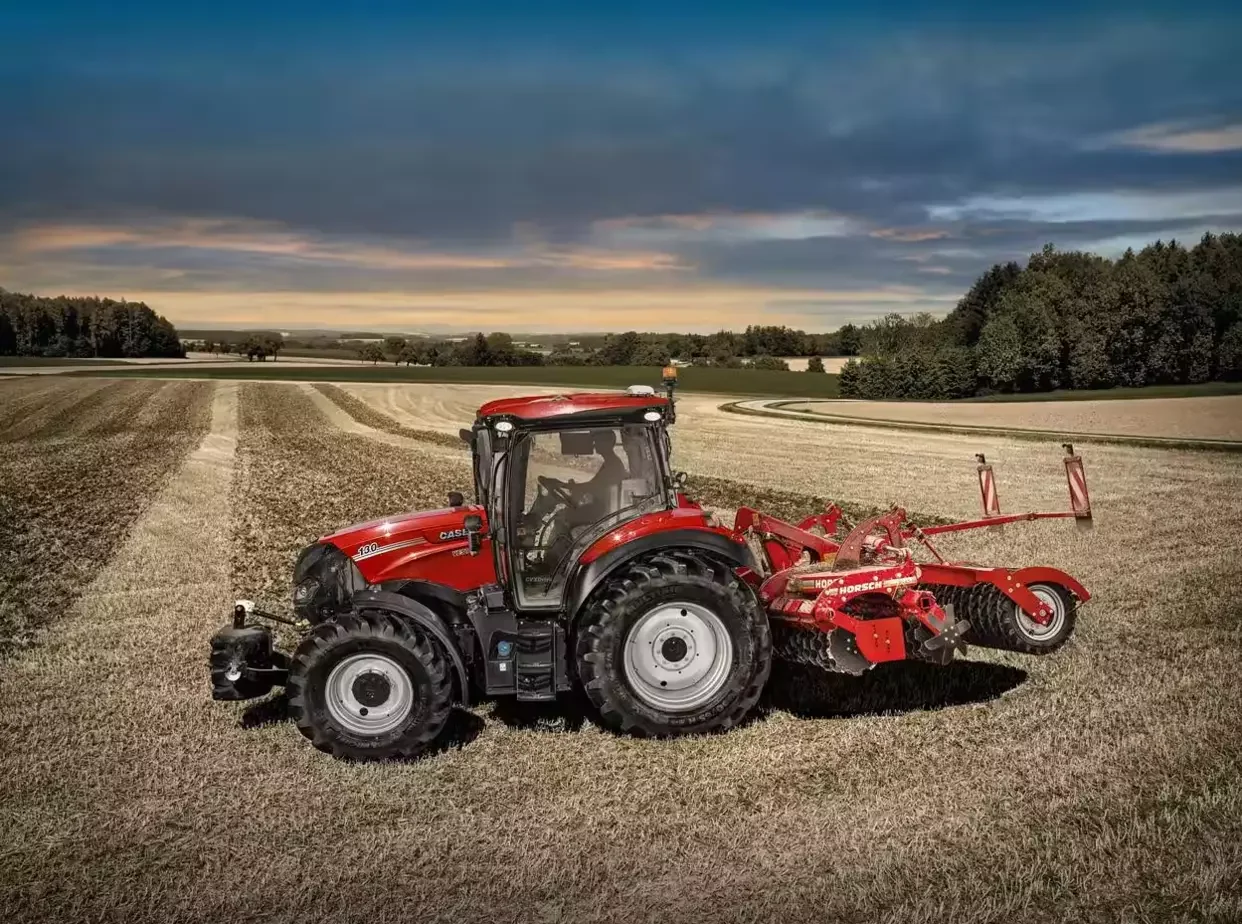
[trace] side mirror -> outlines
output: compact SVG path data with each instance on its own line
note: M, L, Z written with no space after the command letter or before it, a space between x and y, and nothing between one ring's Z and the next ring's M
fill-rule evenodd
M468 546L471 554L477 554L481 549L483 537L482 532L483 522L481 517L476 514L470 514L463 520L463 525L467 533Z
M459 430L459 437L469 446L473 447L473 430L463 428Z
M464 505L464 497L461 492L454 491L448 492L448 503L450 507L459 507Z

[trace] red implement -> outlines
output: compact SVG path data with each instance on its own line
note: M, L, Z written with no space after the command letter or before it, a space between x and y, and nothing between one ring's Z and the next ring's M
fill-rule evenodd
M1060 647L1072 629L1076 606L1091 596L1079 582L1059 569L984 567L947 561L932 544L930 536L1035 519L1072 518L1090 523L1091 513L1082 461L1068 444L1065 461L1072 510L1001 515L992 466L979 455L978 472L985 516L980 519L919 528L900 507L857 524L838 540L843 514L835 505L794 525L750 508L740 508L735 519L734 534L751 546L760 562L760 571L748 576L768 611L778 655L788 660L856 673L881 662L913 658L946 663L970 642L986 647L1040 654ZM934 561L917 562L910 541L925 548Z

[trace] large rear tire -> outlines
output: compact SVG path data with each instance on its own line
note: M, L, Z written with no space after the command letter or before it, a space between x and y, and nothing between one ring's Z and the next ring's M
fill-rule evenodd
M583 690L606 727L638 736L669 737L726 730L743 720L756 705L771 670L772 646L768 621L753 592L723 563L691 550L675 550L645 555L628 564L591 596L577 626L575 649L577 672Z
M304 639L293 656L287 684L291 714L301 733L319 749L340 758L361 761L416 758L430 748L445 726L451 710L452 690L449 668L443 652L415 626L396 615L378 610L362 610L340 616L316 626Z

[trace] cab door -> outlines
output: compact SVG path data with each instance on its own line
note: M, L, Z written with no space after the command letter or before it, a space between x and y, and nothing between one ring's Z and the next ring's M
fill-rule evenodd
M596 539L625 521L668 505L668 494L652 427L644 425L603 425L527 433L518 437L508 455L505 482L508 541L506 579L516 605L524 611L552 611L560 608L569 574L576 560Z

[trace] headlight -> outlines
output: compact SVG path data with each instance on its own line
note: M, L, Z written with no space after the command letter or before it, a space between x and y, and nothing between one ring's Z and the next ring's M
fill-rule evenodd
M294 604L304 604L309 602L313 599L319 588L319 582L314 579L307 579L298 584L295 588L294 593Z

